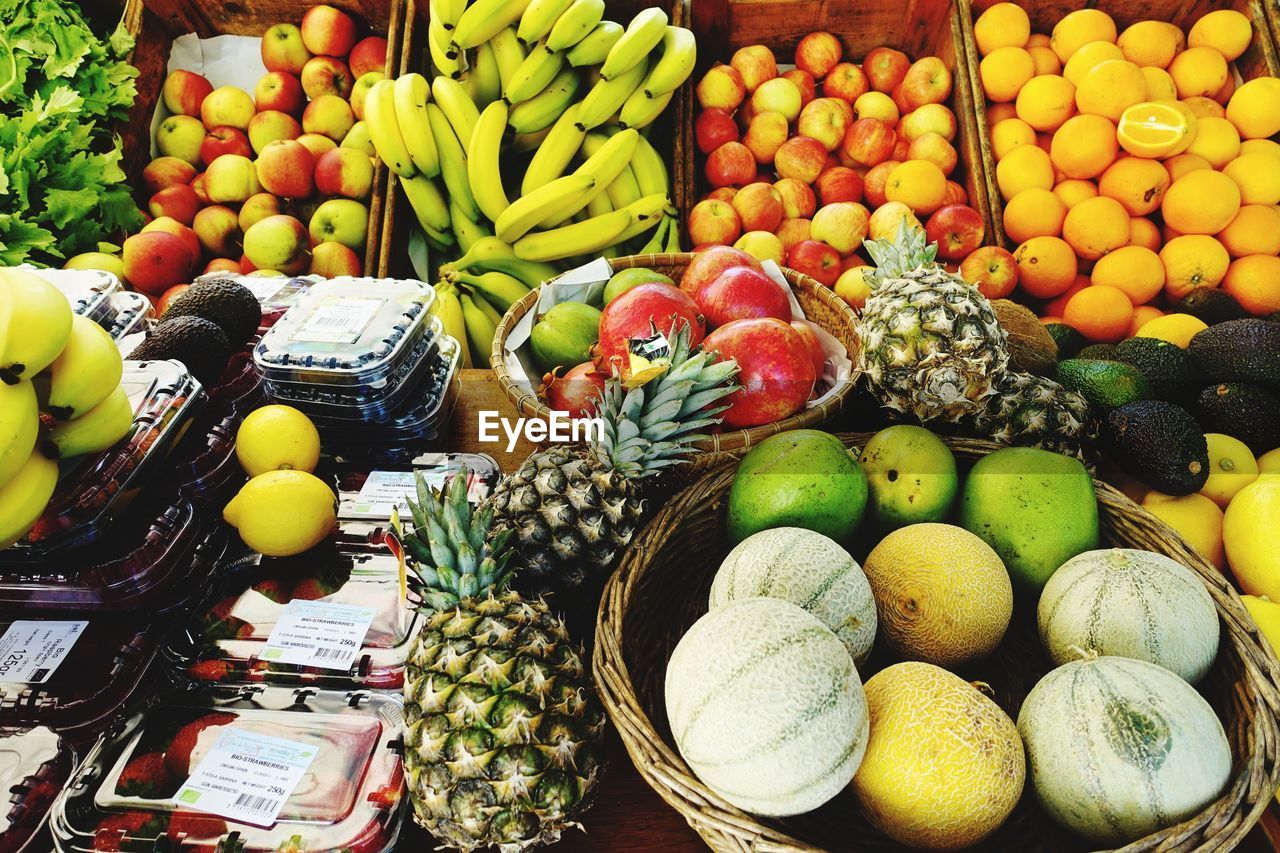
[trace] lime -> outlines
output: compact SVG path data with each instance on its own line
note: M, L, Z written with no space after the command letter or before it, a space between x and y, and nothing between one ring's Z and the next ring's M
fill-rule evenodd
M242 423L236 435L236 451L239 462L250 478L275 470L314 471L319 459L320 441L317 429L307 416L295 408L284 405L268 405L253 411Z
M275 470L253 477L224 508L223 519L237 529L245 544L263 555L275 557L292 556L306 551L321 543L329 534L336 520L336 501L333 491L321 479L302 471Z

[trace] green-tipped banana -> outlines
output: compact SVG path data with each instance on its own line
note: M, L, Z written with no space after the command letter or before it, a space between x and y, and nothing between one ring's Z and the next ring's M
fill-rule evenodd
M640 200L643 197L631 166L627 165L621 171L617 177L606 187L606 192L614 209L620 209Z
M24 380L12 385L0 382L0 487L2 487L20 471L34 450L40 421L36 394L31 381Z
M508 107L505 102L497 101L485 108L477 122L467 153L467 172L472 194L481 212L495 223L509 204L503 185L500 161L501 144L507 125Z
M493 52L498 66L501 83L504 89L516 71L526 58L525 48L520 44L514 28L508 27L502 30L488 42Z
M475 0L465 10L451 34L451 52L471 49L488 40L505 28L516 24L530 4L530 0Z
M488 366L497 326L475 302L469 294L460 292L458 296L461 303L467 339L471 349L473 362L479 366Z
M573 4L561 15L545 39L549 50L566 51L570 49L591 33L602 20L605 10L605 0L574 0Z
M467 162L465 148L460 142L444 113L436 103L428 103L427 108L428 119L440 154L442 176L452 204L457 205L469 219L478 220L481 214L472 196L467 174Z
M395 111L395 80L382 80L375 84L366 95L364 106L365 121L369 129L371 139L379 157L391 170L403 178L411 178L418 173L410 153L404 141Z
M692 31L681 27L668 26L662 40L662 55L653 65L642 87L645 94L650 98L656 98L661 95L672 92L680 87L693 72L697 60L696 39Z
M547 36L558 19L572 4L574 0L532 0L520 19L517 31L518 38L524 45L532 46Z
M530 289L538 288L546 281L560 274L559 268L551 264L520 259L513 254L509 256L492 256L471 263L467 270L474 273L500 272L515 278Z
M573 104L566 109L554 123L543 143L535 152L526 169L521 188L522 194L527 194L562 176L583 143L586 133L577 127L578 104Z
M453 274L454 281L483 296L485 300L504 313L517 301L529 293L530 289L520 280L508 274L496 271L473 273L460 271Z
M460 363L463 368L471 368L473 364L467 340L467 334L461 306L456 290L439 282L435 287L436 297L431 310L440 319L445 333L458 342L461 354Z
M475 49L473 61L465 76L474 83L474 102L481 108L502 97L503 83L498 64L490 42L485 42Z
M615 245L620 244L635 238L655 227L665 218L667 208L670 204L670 200L665 193L661 193L639 199L623 208L632 216L632 222L619 236L615 241Z
M453 30L467 7L467 0L429 0L428 7L431 21L438 21L445 30Z
M668 27L668 15L662 8L650 7L639 12L630 23L622 37L614 44L601 68L601 75L606 80L611 80L628 72L647 59L649 55L662 41Z
M115 341L101 326L85 317L77 315L73 318L71 334L61 353L48 368L35 378L43 410L59 420L68 420L81 416L102 402L120 382L123 371L121 355Z
M497 258L514 258L515 254L510 245L496 237L486 237L478 240L463 255L453 262L442 266L442 271L449 270L472 270L478 264Z
M578 124L586 131L603 124L618 112L632 94L639 89L647 73L647 64L642 60L639 64L609 80L602 79L593 86L581 103Z
M479 114L479 110L474 101L460 82L446 77L436 77L432 84L432 94L435 103L447 118L457 138L465 150L469 145Z
M99 405L75 419L57 423L49 431L43 445L44 455L54 459L59 459L99 452L108 449L130 433L134 416L133 407L124 388L118 385Z
M644 255L653 254L658 254L662 252L667 233L667 229L671 227L672 217L668 216L663 216L657 227L651 233L647 242L637 249L636 254Z
M528 260L541 261L552 261L596 252L617 242L619 237L632 225L632 213L624 209L546 231L530 233L515 243L513 247L518 257Z
M410 73L397 78L394 83L393 98L396 118L402 140L417 170L429 179L440 173L439 154L426 112L426 106L430 96L430 84L422 74Z
M66 346L72 330L72 312L68 300L56 287L43 278L25 270L0 268L0 380L10 385L33 377L54 361Z
M430 246L438 251L446 251L451 249L455 243L455 237L451 230L445 231L439 231L420 223L420 226Z
M400 183L419 223L429 232L444 232L450 229L450 216L448 203L433 180L422 175L417 175L411 178L401 178Z
M592 30L569 50L566 57L570 65L577 67L599 65L604 62L612 48L625 32L625 27L615 22L602 20Z
M507 121L517 134L533 134L549 129L572 106L576 106L575 100L581 85L581 75L575 68L565 66L545 88L534 96L517 104L511 110Z
M500 310L480 292L472 291L470 295L475 305L495 327L501 323L504 312Z
M495 222L495 235L504 242L512 243L539 225L551 211L575 200L593 188L596 180L588 175L571 174L557 179L512 202Z
M451 35L444 25L433 17L428 26L428 45L430 57L438 75L454 79L460 78L466 68L465 53L451 53L450 43Z
M53 494L58 478L58 464L37 452L30 454L23 466L0 490L0 549L8 548L24 537L41 517Z
M595 186L582 198L555 210L544 220L543 225L559 225L586 207L608 187L628 164L635 149L640 133L628 128L607 138L603 133L588 134L583 146L583 152L589 155L573 174L590 176L595 179Z
M674 96L675 90L669 91L652 98L646 95L642 88L637 88L625 102L619 114L619 122L621 126L639 129L646 127L658 118L670 103Z
M671 188L668 172L661 156L645 136L640 135L630 161L630 165L643 195L649 195L661 192L669 192Z
M668 228L667 239L664 248L664 253L675 254L681 252L680 237L681 228L679 226L678 222L673 220Z
M503 98L510 104L514 105L526 101L542 92L559 73L564 61L564 53L546 50L544 46L538 44L529 53L527 57L503 90Z
M481 239L493 236L486 221L474 221L466 217L458 205L451 201L449 210L451 228L457 240L457 244L462 252L466 252Z

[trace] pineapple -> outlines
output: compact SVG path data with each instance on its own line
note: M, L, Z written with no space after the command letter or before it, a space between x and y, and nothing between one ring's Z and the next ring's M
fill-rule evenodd
M684 459L702 430L718 422L716 403L733 391L737 365L733 360L717 361L715 354L691 351L688 325L682 322L668 334L670 364L664 372L644 385L626 390L617 376L608 380L596 411L605 424L604 439L588 447L553 446L531 455L516 472L501 483L491 499L500 523L514 531L523 587L539 592L573 591L604 576L640 526L644 512L638 481Z
M864 244L878 267L868 277L872 291L861 312L857 326L861 342L857 367L867 377L871 390L883 406L926 422L937 418L954 423L982 409L985 399L994 393L996 380L1006 371L1009 359L1006 336L988 300L977 289L935 263L936 244L926 244L923 230L903 222L895 239L870 241Z
M571 642L564 625L540 599L529 600L508 589L511 531L494 531L492 506L473 511L466 499L467 471L464 467L442 493L430 493L419 475L417 502L410 501L416 529L403 543L418 576L411 584L425 605L425 622L408 658L405 685L405 762L408 787L416 821L447 846L467 852L494 846L506 853L554 841L592 801L599 771L597 754L605 720L582 660L582 649Z
M1038 447L1089 461L1088 453L1098 436L1098 425L1087 402L1080 394L1066 389L1056 382L1029 373L1009 372L998 379L995 385L995 395L987 399L985 407L967 424L977 433L1005 445Z

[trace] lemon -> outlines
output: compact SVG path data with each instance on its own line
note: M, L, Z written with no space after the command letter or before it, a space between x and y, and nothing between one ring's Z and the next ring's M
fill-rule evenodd
M1248 447L1242 442L1230 436L1216 433L1205 433L1210 461L1210 475L1199 493L1211 499L1224 509L1229 505L1233 497L1241 490L1257 479L1259 472L1258 465Z
M319 460L320 440L316 427L301 411L287 405L267 405L252 412L241 424L236 437L236 454L241 465L251 478L275 469L313 472Z
M1186 349L1192 337L1208 326L1202 320L1189 314L1181 313L1171 313L1151 320L1139 329L1136 336L1158 338Z
M1265 595L1275 600L1280 600L1280 550L1275 547L1274 532L1280 525L1280 475L1268 474L1259 477L1235 496L1224 515L1223 538L1229 564L1242 589L1251 595Z
M1223 512L1214 501L1199 493L1175 497L1152 490L1144 499L1142 505L1146 510L1170 526L1195 550L1221 572L1226 568L1222 538Z
M254 476L224 508L223 519L237 529L245 544L266 556L281 557L299 554L319 544L329 535L336 518L336 501L333 491L323 481L311 474L301 471L275 470Z
M1260 597L1246 594L1241 596L1242 602L1262 633L1274 650L1280 650L1280 603L1273 602L1267 597Z
M1259 470L1261 474L1280 473L1280 448L1276 448L1265 453L1257 459Z

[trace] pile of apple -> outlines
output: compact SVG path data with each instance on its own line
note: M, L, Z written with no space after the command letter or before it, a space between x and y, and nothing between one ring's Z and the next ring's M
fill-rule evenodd
M362 119L364 94L383 76L388 42L377 35L358 39L358 25L348 14L329 6L311 6L298 25L280 22L267 30L261 41L262 62L269 72L259 80L252 95L234 86L215 87L203 76L186 70L173 71L164 82L162 96L170 115L160 125L155 140L159 155L142 172L152 221L124 242L124 274L133 287L156 298L200 273L271 271L290 275L312 273L328 277L361 274L374 172L373 149Z
M913 61L903 52L887 47L874 48L859 64L845 60L842 42L829 32L812 32L797 44L793 69L780 72L774 52L762 45L743 46L731 59L708 70L695 89L701 109L695 124L696 145L706 157L704 171L708 191L691 211L687 225L693 245L730 244L760 259L771 259L833 287L849 304L860 308L869 292L862 275L868 261L858 253L865 239L893 238L902 219L923 225L943 261L960 261L980 246L984 236L983 218L967 204L966 190L950 177L958 164L955 115L945 104L952 92L952 71L935 55Z

